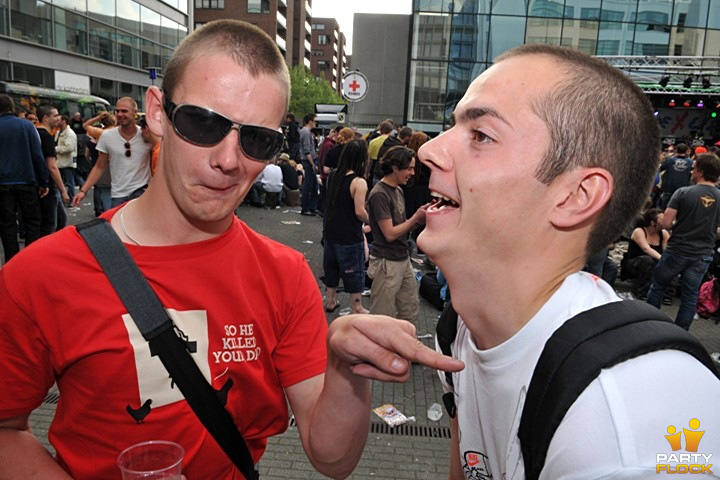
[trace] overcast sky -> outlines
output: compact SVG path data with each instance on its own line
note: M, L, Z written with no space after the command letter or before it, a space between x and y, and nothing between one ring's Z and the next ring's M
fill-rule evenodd
M353 30L353 13L381 13L410 14L412 7L412 0L312 0L312 11L313 17L330 18L335 18L340 26L341 31L345 34L346 38L348 55L352 53Z

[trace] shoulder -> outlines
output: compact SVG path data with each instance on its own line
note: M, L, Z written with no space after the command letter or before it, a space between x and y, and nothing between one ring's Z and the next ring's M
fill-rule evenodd
M575 478L644 478L655 473L658 453L673 452L665 436L673 425L678 432L688 427L688 422L695 417L703 426L720 425L720 411L715 404L720 392L720 382L709 370L688 354L673 349L651 353L629 360L602 372L598 378L590 384L568 411L551 442L548 454L548 478L561 478L583 464L583 474L569 474ZM715 452L720 448L720 432L714 432L708 427L702 446L702 451ZM576 438L593 438L593 450L577 445Z
M265 236L253 230L242 221L236 220L242 237L240 237L245 239L246 247L252 249L257 258L263 260L263 268L271 266L279 266L284 275L289 271L287 262L294 264L308 264L303 254L287 246Z

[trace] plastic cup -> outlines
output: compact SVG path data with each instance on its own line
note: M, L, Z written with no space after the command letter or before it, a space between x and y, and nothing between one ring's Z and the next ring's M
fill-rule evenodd
M176 443L167 441L149 441L136 444L124 450L118 457L117 464L121 471L123 480L181 480L181 465L185 452L182 446Z

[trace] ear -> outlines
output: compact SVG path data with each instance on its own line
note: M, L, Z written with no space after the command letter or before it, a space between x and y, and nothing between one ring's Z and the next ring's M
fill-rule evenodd
M161 138L163 137L164 131L163 127L166 120L166 118L163 107L163 93L157 86L152 86L147 90L145 103L146 109L146 113L145 117L148 127L153 134Z
M551 218L551 223L557 228L571 228L586 222L600 212L609 202L614 186L613 177L607 170L599 168L581 168L564 173L552 183L557 183L558 194Z

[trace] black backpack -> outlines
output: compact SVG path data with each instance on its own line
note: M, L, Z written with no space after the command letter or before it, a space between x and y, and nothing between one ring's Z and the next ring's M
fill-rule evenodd
M550 442L567 411L584 389L600 374L601 370L646 353L667 349L680 350L693 356L710 370L720 379L720 375L706 350L695 337L676 325L669 317L653 306L641 301L620 301L603 305L581 313L565 322L547 341L531 378L518 432L527 480L537 480L543 468ZM451 355L451 346L457 334L457 314L449 302L437 323L437 341L444 355ZM448 392L442 398L450 417L455 417L456 409L453 392ZM449 386L453 385L451 373L444 373Z

